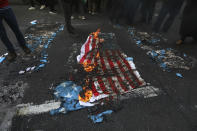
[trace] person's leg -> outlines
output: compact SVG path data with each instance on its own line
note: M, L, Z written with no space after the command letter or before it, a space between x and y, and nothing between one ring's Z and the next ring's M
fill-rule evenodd
M47 3L47 0L40 0L41 7L39 8L42 10L46 7Z
M92 1L94 0L88 0L88 12L91 13L92 13Z
M42 5L46 5L47 4L47 0L40 0L40 4Z
M151 0L151 1L148 8L148 15L147 22L149 25L152 21L153 16L155 11L155 8L157 0Z
M173 23L175 19L179 12L179 10L175 9L171 9L171 11L170 11L168 19L166 21L163 26L162 31L167 32Z
M25 53L29 54L30 53L30 49L29 51L26 45L26 42L22 33L20 30L15 16L14 13L11 8L9 9L8 9L4 12L6 12L4 18L6 22L10 27L14 33L18 41L18 43L25 52Z
M35 9L35 4L34 0L29 0L30 6L28 9L31 10L35 10L36 8Z
M127 19L127 23L131 25L132 23L133 25L133 21L134 22L137 11L139 9L141 2L141 0L136 1L134 0L127 0L129 1L128 4L129 8L128 9L127 8L128 12L126 16Z
M97 5L96 0L93 0L92 3L92 14L93 16L96 12L96 3Z
M55 0L48 0L49 10L50 10L50 14L56 14L55 11L55 4L56 6Z
M17 56L17 53L16 55L15 50L12 44L8 38L7 33L6 35L6 31L2 22L3 19L5 15L5 11L1 10L3 11L0 11L0 38L7 49L9 53L8 52L8 56L6 56L6 59L11 62L14 61Z
M182 45L184 42L187 36L185 35L181 35L181 39L177 41L176 40L176 45Z
M141 7L140 11L142 15L141 20L141 22L147 22L148 10L148 6L149 2L148 4L149 0L141 0ZM147 1L148 1L148 2L147 3Z
M15 50L12 44L8 38L6 31L2 22L2 16L0 16L0 37L3 43L6 47L9 52L15 52Z
M72 9L72 4L74 3L70 2L67 2L63 0L61 0L64 10L65 22L67 29L69 33L74 33L74 29L71 24Z
M78 0L78 7L79 11L78 9L79 17L84 20L86 19L84 15L85 15L85 13L84 6L85 6L82 0Z
M167 6L164 4L166 3L164 3L158 17L154 25L154 31L158 32L164 20L169 12L169 10Z
M29 0L30 2L31 7L35 7L35 3L34 0Z

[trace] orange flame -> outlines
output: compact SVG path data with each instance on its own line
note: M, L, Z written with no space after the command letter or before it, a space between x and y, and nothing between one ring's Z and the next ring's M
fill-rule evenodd
M100 29L97 29L97 31L92 33L94 35L94 39L98 39L98 36L100 32Z
M78 97L80 101L86 102L90 101L91 97L93 96L93 92L90 90L86 90L85 95L84 93L85 97L81 97L80 94Z
M83 64L84 69L86 72L90 72L94 70L96 66L95 62L94 64L89 64L86 60Z
M96 55L96 58L99 58L100 56L99 51Z

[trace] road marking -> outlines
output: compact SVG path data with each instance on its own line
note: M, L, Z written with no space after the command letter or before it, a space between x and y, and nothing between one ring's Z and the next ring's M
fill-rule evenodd
M60 107L61 102L49 101L48 101L43 104L38 105L28 104L23 104L17 105L17 115L21 116L26 115L33 115L49 112L51 110L56 109Z
M17 113L16 115L20 116L37 115L44 113L46 113L54 109L56 109L60 107L61 102L57 102L53 100L51 101L47 101L43 104L38 105L28 104L23 104L17 105ZM162 91L158 88L156 88L152 86L145 86L147 87L143 87L135 89L130 92L125 93L125 95L123 94L120 99L122 100L125 99L132 98L130 97L137 98L141 98L141 97L146 99L149 98L155 97L162 93Z

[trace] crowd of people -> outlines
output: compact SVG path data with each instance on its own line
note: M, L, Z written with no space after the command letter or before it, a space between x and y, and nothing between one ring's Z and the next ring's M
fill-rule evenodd
M86 19L85 14L86 13L93 15L97 14L99 12L104 11L109 17L112 22L116 24L120 23L123 21L127 24L132 25L134 24L136 20L136 15L140 19L136 22L141 23L147 23L145 24L150 25L152 24L154 33L155 32L168 32L168 31L174 22L175 18L181 13L181 10L185 2L187 3L185 9L185 10L182 15L182 23L188 23L186 24L192 26L187 22L193 20L190 20L196 18L196 12L195 7L197 7L195 0L30 0L30 6L29 10L31 10L35 9L35 1L39 2L40 6L40 9L44 9L45 7L49 7L49 13L52 14L56 14L55 5L59 3L64 6L63 7L65 16L66 26L69 33L73 33L75 32L74 28L71 24L71 19L74 19L73 12L77 12L78 15L80 19L84 20ZM153 24L153 18L155 14L155 12L156 6L159 1L161 4L161 8L159 12L158 11L158 16L155 22ZM181 41L177 42L180 44L184 40L183 36L183 32L187 32L185 24L181 24L180 33L181 37ZM187 12L191 12L189 13L194 15L193 16L189 15L189 17ZM192 9L189 8L191 7ZM194 21L193 24L195 23Z
M126 24L133 25L135 22L136 16L140 16L138 23L145 23L148 25L152 24L153 30L155 32L167 32L173 23L177 15L181 13L181 9L186 2L186 5L181 17L180 36L181 39L177 41L177 44L182 44L187 37L191 37L197 41L197 0L29 0L30 5L29 10L35 10L37 2L40 6L41 10L47 7L49 8L49 14L56 14L55 5L59 4L63 7L64 11L65 21L66 27L69 33L75 33L75 30L71 23L73 11L77 12L80 19L85 20L85 14L86 12L92 15L96 14L103 11L108 16L112 23L117 24L121 23L123 20ZM8 0L0 0L0 37L9 52L8 59L10 61L14 60L17 56L11 42L8 38L2 21L5 20L15 34L19 44L21 47L27 54L31 51L27 48L25 40L18 26L14 13L8 3ZM156 20L153 24L153 17L155 13L155 9L158 1L162 5Z
M78 13L82 13L82 14L87 11L88 11L89 14L95 15L98 10L100 10L100 8L102 4L107 2L109 0L63 0L63 1L63 2L67 2L68 4L68 2L72 3L72 10L78 11L76 12ZM42 10L46 8L47 6L49 9L49 13L52 14L56 14L55 5L56 5L62 1L62 0L33 0L29 0L30 5L29 10L35 10L36 8L36 4L40 5L40 10Z

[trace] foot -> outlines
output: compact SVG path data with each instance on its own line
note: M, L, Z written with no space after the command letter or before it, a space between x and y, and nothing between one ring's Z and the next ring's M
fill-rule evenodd
M92 11L92 15L95 15L97 13L93 12Z
M35 10L37 8L33 7L29 7L28 10Z
M25 53L25 54L29 55L27 54L31 54L31 50L26 46L22 47L22 48Z
M72 21L74 18L74 16L71 16Z
M42 10L46 8L46 6L45 5L41 5L40 10Z
M54 11L49 11L49 14L56 15L54 14L58 14Z
M8 53L8 55L6 57L6 59L10 62L16 61L15 60L17 56L18 55L14 52L12 52Z
M79 16L79 19L86 20L85 16Z
M183 40L178 40L176 43L176 45L180 45L183 44Z

